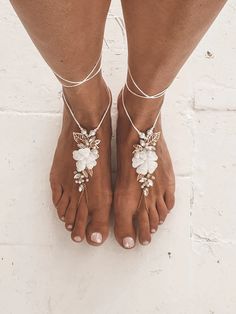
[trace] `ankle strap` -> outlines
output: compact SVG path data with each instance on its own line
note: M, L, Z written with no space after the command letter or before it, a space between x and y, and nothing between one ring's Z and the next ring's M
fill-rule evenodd
M76 87L81 85L87 82L93 78L100 72L102 67L101 60L101 54L100 56L92 70L89 73L83 80L79 81L74 81L68 80L64 78L54 71L53 72L55 75L60 81L63 87L70 88Z
M132 82L137 89L138 89L141 94L138 94L132 90L131 89L129 86L127 80L125 84L125 85L129 92L136 96L140 98L151 99L157 99L165 95L165 91L166 92L168 88L156 94L152 95L150 95L144 92L137 84L134 79L132 75L129 66L128 68L128 74Z
M82 134L89 134L89 136L94 136L97 132L101 126L112 104L112 98L110 89L106 86L106 88L109 100L108 99L108 104L102 116L100 121L95 129L91 130L90 129L90 133L83 127L82 127L80 123L75 116L75 115L64 93L64 90L62 93L62 97L64 101L64 102L68 109L73 119L79 128Z
M124 93L124 89L123 87L121 94L122 98L122 102L123 108L127 117L130 122L132 126L138 134L141 139L145 138L145 133L139 130L135 125L129 113L125 104ZM159 111L156 116L156 117L152 126L148 131L149 134L152 134L156 126L156 125L161 113L161 110L159 110Z

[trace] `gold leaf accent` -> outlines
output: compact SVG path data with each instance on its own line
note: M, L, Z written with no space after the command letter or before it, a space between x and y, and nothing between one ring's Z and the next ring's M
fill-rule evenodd
M160 137L161 133L160 131L158 132L153 134L155 141L158 141Z
M95 141L95 145L96 145L100 144L101 140L97 139Z
M82 133L73 132L73 137L75 141L75 142L79 143L80 141L84 142L86 138Z
M156 144L160 137L161 132L159 132L161 131L157 132L151 135L148 140L148 144L151 145L156 145Z
M94 141L95 143L96 137L91 137L89 140L90 143L92 144Z

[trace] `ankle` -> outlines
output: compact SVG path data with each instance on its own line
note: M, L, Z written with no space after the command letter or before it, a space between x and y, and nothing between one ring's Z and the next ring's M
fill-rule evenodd
M100 108L105 107L105 104L101 104L101 99L107 94L105 82L101 76L97 76L91 80L79 86L71 88L63 88L65 96L66 96L72 108L75 106L78 108L83 109L84 105L87 109L88 111L91 107L91 111L97 108L99 109Z
M85 123L87 122L91 122L95 124L100 121L101 116L108 105L109 97L107 87L105 82L101 76L97 76L97 77L91 80L80 86L73 88L64 88L64 93L68 102L76 117Z
M151 127L156 117L156 116L161 109L164 100L164 96L160 98L156 99L142 99L135 96L131 94L126 90L125 89L124 96L125 105L134 123L138 128L143 129L147 129ZM118 108L119 118L123 120L123 119L128 120L127 116L124 110L122 103L122 98L120 93L118 100ZM159 128L160 124L161 119L159 119L158 122L158 126Z

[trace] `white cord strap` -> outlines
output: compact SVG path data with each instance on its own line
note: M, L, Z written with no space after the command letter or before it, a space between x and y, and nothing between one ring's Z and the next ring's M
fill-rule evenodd
M61 83L62 85L63 86L67 88L71 88L79 86L95 77L101 70L102 66L101 61L101 54L100 56L92 70L89 73L83 80L79 81L74 81L68 80L64 78L54 71L53 71L56 77L62 81Z
M131 80L134 85L139 91L142 94L139 94L133 91L129 86L127 80L125 84L129 92L136 96L140 98L149 99L157 99L165 95L165 93L168 88L156 94L152 95L150 95L144 92L137 84L134 79L132 75L129 66L128 69L128 73Z
M127 108L125 104L124 97L124 87L122 90L122 104L125 112L131 124L135 130L138 134L140 136L144 135L142 134L144 133L140 131L135 125L132 120L132 119L129 114ZM154 131L153 130L155 129L158 119L160 115L161 111L159 111L157 115L153 124L153 125L150 130Z
M96 133L102 124L111 106L111 102L112 97L111 96L111 92L109 88L107 87L106 86L109 99L108 105L98 125L94 130L93 128L93 133L96 134ZM75 122L78 126L80 130L80 131L85 130L81 125L77 119L76 118L73 111L72 111L71 107L68 102L65 96L64 92L63 91L62 96L64 101L71 115Z

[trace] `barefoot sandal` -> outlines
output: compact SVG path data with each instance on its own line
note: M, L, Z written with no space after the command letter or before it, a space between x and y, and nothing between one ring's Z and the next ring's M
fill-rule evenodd
M78 149L73 151L72 154L73 158L76 162L75 166L74 177L75 183L78 184L78 191L81 192L86 191L86 185L89 181L89 180L93 175L93 169L96 165L99 157L99 145L101 140L97 138L97 132L101 126L111 106L112 101L110 89L106 86L109 99L108 105L99 123L95 129L87 130L86 128L82 127L80 123L76 118L69 104L63 90L62 97L73 119L79 128L79 132L73 132L73 137L77 145ZM61 83L63 87L70 88L77 87L90 80L96 76L101 70L101 64L99 65L101 59L101 55L90 73L86 77L86 78L80 81L75 81L67 80L55 72L54 73Z
M137 84L134 80L130 70L128 67L128 74L132 82L137 89L141 93L139 94L133 91L129 86L127 80L125 86L122 90L122 104L125 112L132 126L139 135L139 143L134 145L134 148L132 162L132 166L135 170L137 174L137 180L140 184L142 192L139 204L139 206L144 196L145 197L149 196L149 191L152 186L155 179L154 173L158 166L158 157L156 151L156 146L161 134L160 130L159 132L154 131L160 115L160 111L159 111L151 128L145 131L146 132L141 132L135 125L130 116L126 107L124 99L124 91L126 86L127 90L135 96L146 99L157 99L165 95L166 89L154 95L149 95L142 90Z

